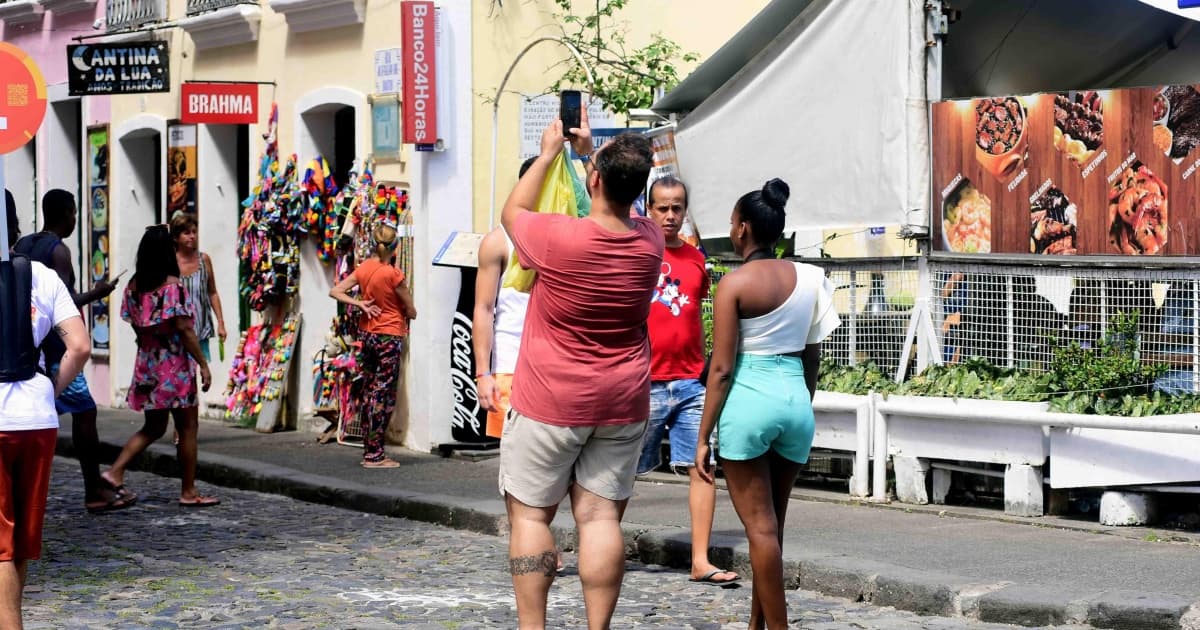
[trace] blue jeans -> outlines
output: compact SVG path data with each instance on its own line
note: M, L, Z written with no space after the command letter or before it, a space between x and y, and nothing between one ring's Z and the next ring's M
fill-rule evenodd
M670 442L670 464L672 468L694 466L700 424L705 400L705 389L698 379L682 379L680 380L651 382L650 412L637 473L642 475L657 469L661 463L661 445L665 432Z

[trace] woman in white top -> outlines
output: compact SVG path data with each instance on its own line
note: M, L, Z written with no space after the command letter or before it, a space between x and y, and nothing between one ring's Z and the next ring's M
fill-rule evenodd
M808 460L814 429L812 399L816 389L821 343L841 322L832 303L832 287L819 267L775 259L773 250L783 231L789 189L786 183L775 178L758 190L741 196L732 212L730 236L735 250L746 264L723 278L715 294L713 344L706 397L696 455L697 471L711 483L714 468L710 456L710 438L717 427L719 452L730 495L748 537L753 573L753 589L750 628L787 628L787 614L782 571L782 535L789 495L800 466Z

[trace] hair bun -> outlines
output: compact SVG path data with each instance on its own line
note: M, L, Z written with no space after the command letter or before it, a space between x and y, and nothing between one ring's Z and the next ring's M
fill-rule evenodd
M783 211L790 195L790 188L787 183L778 178L773 178L765 184L761 190L762 197L765 202L774 209Z

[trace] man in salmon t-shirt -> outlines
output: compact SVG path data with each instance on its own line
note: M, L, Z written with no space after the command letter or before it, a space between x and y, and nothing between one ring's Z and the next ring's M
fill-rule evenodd
M556 573L555 545L549 526L560 503L569 493L579 541L579 572L591 628L608 627L620 592L626 559L620 521L632 489L649 410L650 348L646 323L664 249L663 233L651 220L629 216L630 208L643 189L653 162L649 140L637 134L620 134L594 154L586 112L582 112L581 128L571 129L573 150L585 161L587 187L593 201L590 215L583 219L531 212L551 163L563 149L564 135L561 122L556 120L542 133L541 154L513 190L503 208L502 221L522 265L536 272L514 377L511 410L502 432L499 485L506 502L511 529L509 557L521 628L544 628L547 593Z

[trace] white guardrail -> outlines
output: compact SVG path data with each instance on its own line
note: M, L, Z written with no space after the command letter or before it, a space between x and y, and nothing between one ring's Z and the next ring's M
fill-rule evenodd
M1034 426L1050 428L1077 428L1118 430L1185 435L1200 435L1200 413L1139 417L1074 414L1056 412L998 408L967 399L953 399L952 404L930 405L915 397L897 397L890 399L879 393L862 396L841 395L829 392L818 392L813 405L818 416L823 413L856 413L854 464L854 473L850 485L850 495L866 498L870 486L870 500L885 501L889 442L888 437L888 418L893 415L916 416L936 420ZM871 467L870 484L866 471Z
M850 482L850 495L857 497L867 497L869 492L870 458L873 433L873 417L870 397L823 391L819 391L812 402L818 425L814 441L814 446L839 448L822 442L822 414L855 414L853 473Z
M933 406L922 404L919 399L911 398L888 399L877 392L868 396L874 418L874 447L875 455L872 500L886 501L886 464L888 449L888 415L920 416L931 419L1058 428L1088 428L1188 435L1200 435L1200 413L1139 417L1074 414L1045 411L1011 410L980 405L978 401L955 399L952 405Z

